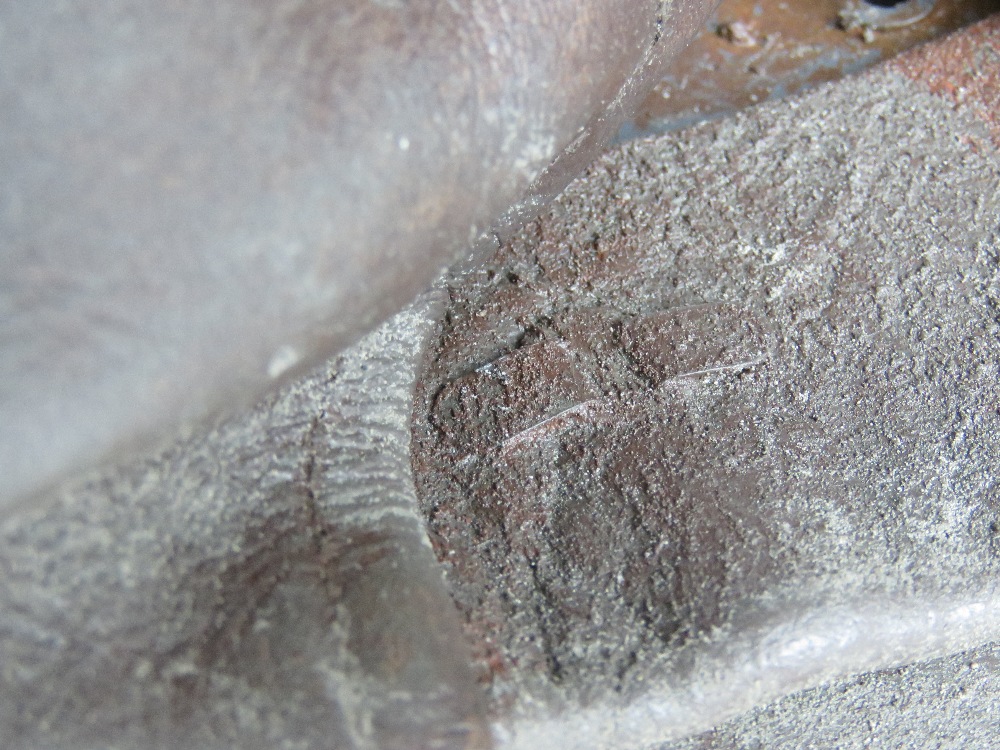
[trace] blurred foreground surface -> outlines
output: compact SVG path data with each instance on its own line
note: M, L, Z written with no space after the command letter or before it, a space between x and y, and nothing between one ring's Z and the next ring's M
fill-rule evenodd
M33 502L61 478L161 448L178 432L236 412L360 338L427 288L446 266L476 254L474 245L501 215L515 223L557 192L604 148L655 81L665 60L685 47L714 0L470 0L429 3L309 0L292 2L91 0L76 3L5 3L0 8L0 389L0 512Z

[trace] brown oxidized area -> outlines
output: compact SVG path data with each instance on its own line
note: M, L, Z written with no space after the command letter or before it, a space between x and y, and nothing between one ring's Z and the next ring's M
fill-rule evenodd
M989 21L975 25L949 40L949 44L929 46L893 61L890 66L949 101L957 108L967 107L988 126L993 144L1000 144L1000 89L997 85L997 71L1000 67L1000 24L995 17Z
M897 3L890 0L812 0L803 3L786 0L724 0L684 54L667 66L661 81L643 102L631 122L630 132L658 132L688 125L707 117L719 116L761 101L778 99L861 70L915 46L977 21L1000 9L996 0L906 0ZM962 73L956 70L946 80L957 81Z

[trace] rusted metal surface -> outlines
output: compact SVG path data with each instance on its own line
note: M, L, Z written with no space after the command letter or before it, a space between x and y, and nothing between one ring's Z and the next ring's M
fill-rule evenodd
M868 74L667 137L629 144L600 159L537 220L502 247L486 269L454 280L439 335L427 354L414 415L414 467L424 514L475 647L481 676L510 747L637 748L698 732L789 693L863 672L941 656L1000 638L1000 509L996 470L1000 462L1000 151L994 141L996 20ZM968 738L982 737L988 725L970 725Z
M0 735L10 748L385 748L637 750L688 736L687 747L797 746L829 738L921 749L950 731L954 746L989 746L995 738L996 649L981 644L1000 637L1000 521L996 469L1000 462L1000 156L992 107L1000 73L993 64L1000 22L993 21L853 80L660 139L623 146L598 161L537 221L511 234L484 268L449 280L444 309L422 301L313 374L213 430L181 440L161 454L78 481L45 506L18 509L0 525ZM844 676L967 650L961 655L869 675L851 683ZM420 372L412 369L431 328L435 330ZM942 724L923 711L949 707ZM427 529L450 588L435 567ZM721 724L746 709L746 721Z
M642 105L625 135L666 131L764 101L784 97L823 82L833 80L892 57L909 48L974 22L1000 9L996 0L917 0L881 6L861 0L725 0L686 52L669 66L667 73Z

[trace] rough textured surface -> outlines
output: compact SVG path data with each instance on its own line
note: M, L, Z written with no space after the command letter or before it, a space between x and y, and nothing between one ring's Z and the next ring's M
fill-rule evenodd
M1000 645L991 644L963 653L905 667L868 674L800 693L753 711L706 734L662 747L658 750L782 750L786 748L841 748L845 750L879 747L949 750L996 747L1000 726L995 708L1000 704Z
M599 160L542 217L502 247L487 269L454 280L438 340L427 356L415 413L415 475L429 529L477 648L481 674L511 747L635 748L711 726L727 716L794 690L855 672L948 653L1000 635L1000 514L995 469L1000 458L1000 162L975 109L958 107L891 69L658 140L630 144Z
M11 750L111 748L255 748L373 750L467 749L488 747L489 739L455 617L417 515L407 466L409 409L415 352L430 318L425 305L400 316L335 361L241 417L178 444L164 454L94 479L66 492L50 507L8 519L0 531L0 744Z

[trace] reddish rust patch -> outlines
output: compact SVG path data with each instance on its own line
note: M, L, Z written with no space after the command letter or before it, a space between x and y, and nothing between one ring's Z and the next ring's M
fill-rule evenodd
M987 125L995 145L1000 146L1000 15L990 18L936 43L930 44L907 53L890 64L894 70L925 86L932 92L948 100L958 108L968 111Z

